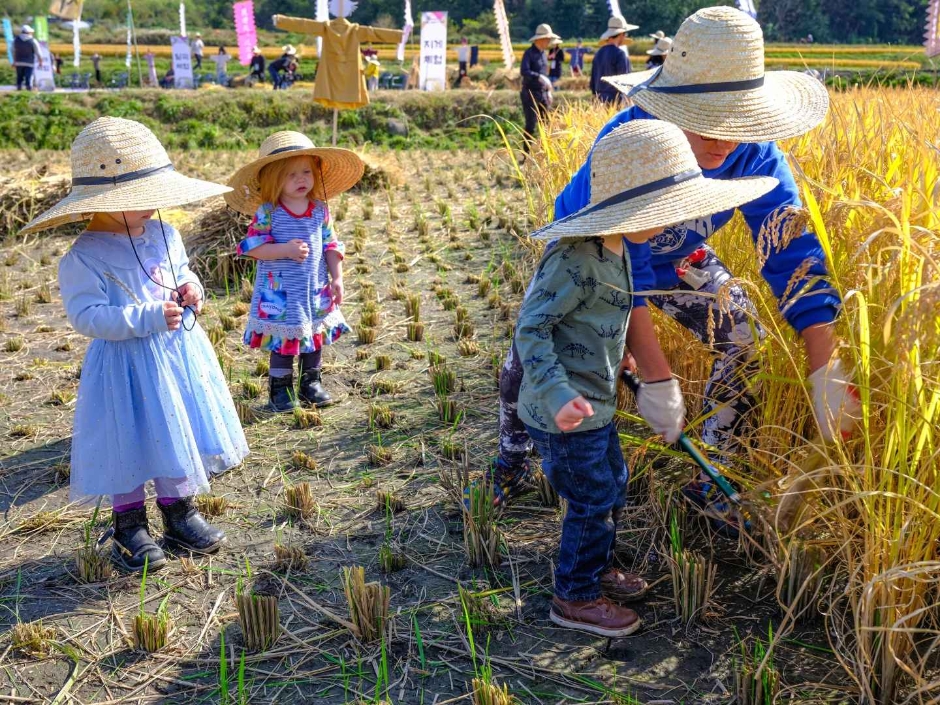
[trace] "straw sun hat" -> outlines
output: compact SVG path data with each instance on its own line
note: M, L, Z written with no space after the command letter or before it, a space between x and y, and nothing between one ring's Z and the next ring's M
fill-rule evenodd
M86 126L72 143L71 152L72 187L69 195L54 206L34 219L21 231L24 235L68 223L90 219L97 212L140 211L173 207L195 202L228 192L228 187L184 176L175 171L165 150L153 133L139 122L113 117L101 117Z
M588 206L533 233L532 237L538 239L602 236L629 233L667 226L740 206L771 191L780 182L774 177L752 177L733 179L708 179L703 176L687 140L681 130L673 124L658 120L635 120L616 128L598 142L591 158L591 199Z
M623 16L616 16L609 17L607 30L601 35L600 39L605 40L633 30L638 29L638 26L627 23Z
M667 55L672 47L673 41L670 37L663 37L658 39L657 40L653 48L646 51L647 54L653 56L660 56Z
M664 65L654 70L604 78L644 110L700 136L738 142L774 141L801 135L823 121L828 109L829 99L825 86L813 78L794 71L774 71L765 73L763 36L759 24L746 13L731 7L710 7L696 12L684 21L676 34Z
M278 160L308 155L320 158L320 170L316 176L319 181L322 175L322 190L315 186L315 196L327 200L349 189L360 180L364 171L364 163L353 151L339 148L317 148L307 136L293 131L280 131L266 138L259 149L259 158L237 171L228 183L233 190L225 195L226 202L231 208L244 214L253 215L262 203L259 175L264 166Z
M551 26L543 23L538 25L536 29L535 35L530 38L530 43L540 39L560 39L560 37L553 32Z

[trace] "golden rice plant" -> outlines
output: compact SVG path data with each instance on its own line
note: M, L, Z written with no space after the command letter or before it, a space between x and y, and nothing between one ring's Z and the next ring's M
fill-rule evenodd
M244 635L245 645L249 651L262 652L271 648L281 633L281 628L279 620L279 603L276 595L255 593L252 589L245 589L239 579L239 584L236 590L235 600L239 623Z
M50 642L55 639L56 631L53 627L43 626L41 619L33 622L23 623L19 622L11 628L11 639L13 648L35 658L44 658L50 654Z
M293 451L291 458L291 464L294 469L298 470L315 471L318 466L315 458L304 452L300 451Z
M794 164L805 212L796 214L818 237L833 285L845 301L834 330L845 345L838 351L846 368L853 370L861 402L859 425L850 440L818 443L802 343L779 314L779 304L760 279L765 257L801 233L795 226L763 232L756 245L743 221L735 218L712 244L751 298L767 338L757 354L761 384L747 452L748 477L729 469L727 474L747 487L788 474L785 485L811 488L795 529L824 548L833 574L845 582L845 589L824 594L833 646L863 701L882 705L897 702L903 690L925 701L940 698L940 684L925 672L940 648L940 622L934 605L940 585L935 552L940 533L940 375L934 362L940 358L940 211L937 207L940 179L936 145L940 127L935 93L927 89L866 87L833 93L827 121L809 133L780 144ZM525 182L527 209L534 225L552 218L554 199L577 168L609 114L595 106L571 105L555 110L541 130ZM684 329L662 316L656 316L658 337L674 371L683 381L690 419L697 417L711 361ZM542 244L523 238L519 243L530 251L524 268L528 274Z
M295 407L293 411L293 418L295 428L303 430L314 428L322 426L322 418L319 412L315 409L306 409L299 407Z
M203 495L196 496L196 505L201 514L209 518L223 516L227 510L231 507L231 503L225 496Z
M385 633L389 615L390 589L377 582L365 583L365 572L363 567L355 566L350 568L343 567L343 582L350 620L356 630L356 636L365 643L375 641Z
M375 359L375 367L376 371L385 371L391 369L392 364L392 360L391 356L382 354L384 355L377 355Z
M372 404L369 408L369 427L371 431L376 428L387 429L393 426L395 419L395 415L390 406L383 404Z
M424 322L413 322L415 321L407 323L407 339L411 342L420 342L423 340L424 332Z
M312 488L308 482L301 482L285 488L284 499L284 505L285 513L294 520L308 520L317 514L318 506L313 494Z
M519 701L511 695L506 684L498 685L493 679L491 667L487 664L481 670L479 676L472 679L472 705L513 705Z
M406 294L404 300L404 308L406 317L415 321L420 321L420 309L421 299L419 294Z
M361 344L371 344L375 342L376 338L376 328L363 325L359 325L356 327L357 337L357 341Z
M294 571L302 571L307 568L309 561L307 556L302 547L293 545L284 545L280 543L275 543L274 548L275 559L274 564L275 569L284 572L289 570Z

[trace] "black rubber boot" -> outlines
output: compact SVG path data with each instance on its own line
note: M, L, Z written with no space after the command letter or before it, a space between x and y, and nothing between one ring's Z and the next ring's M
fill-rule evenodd
M333 404L333 400L322 384L322 374L320 369L303 370L300 381L299 394L300 399L303 403L317 407L325 407Z
M165 506L158 502L158 508L163 516L164 526L164 540L168 543L196 553L211 554L217 552L225 539L225 535L223 531L209 524L196 508L192 497L185 497Z
M292 412L298 405L297 399L294 391L293 378L293 374L283 377L269 376L269 410L276 412Z
M138 572L143 571L146 561L149 571L158 569L166 563L166 555L150 535L146 507L120 512L112 512L113 531L112 544L112 561L125 570Z

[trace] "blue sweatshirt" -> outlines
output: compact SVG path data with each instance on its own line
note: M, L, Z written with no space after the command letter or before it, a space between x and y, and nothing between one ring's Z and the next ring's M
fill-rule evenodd
M798 333L813 324L830 323L835 319L841 306L841 298L827 281L817 281L808 287L810 280L827 276L824 252L815 234L806 231L783 249L773 249L760 272L770 286L785 319ZM694 251L732 218L734 211L729 209L705 218L688 221L667 228L647 243L636 245L627 241L636 291L674 288L680 283L675 267L676 263ZM719 168L702 170L706 178L728 179L751 176L772 176L779 180L779 185L767 194L740 207L756 246L758 234L766 218L782 207L801 205L797 186L783 154L776 143L740 143ZM590 200L590 175L591 153L586 161L555 201L555 220L560 219L588 205ZM635 119L657 119L635 105L615 115L598 134L598 141L616 127ZM791 288L786 300L781 301L793 274L806 259L813 262L802 281ZM643 296L635 296L634 305L646 305Z
M613 45L605 45L598 50L593 61L590 83L590 89L595 96L606 103L614 103L621 99L621 94L613 85L601 80L605 77L619 76L631 72L631 65L624 48Z

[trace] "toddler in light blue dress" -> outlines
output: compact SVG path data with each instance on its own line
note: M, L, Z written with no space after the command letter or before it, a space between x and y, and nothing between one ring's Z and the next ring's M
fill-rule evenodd
M225 539L223 531L209 525L194 506L193 495L207 491L210 476L238 465L249 452L235 408L212 347L195 318L202 308L203 288L191 269L179 232L159 218L159 209L195 202L225 192L228 188L176 174L162 145L144 125L128 120L105 117L88 124L72 144L72 189L68 197L27 225L23 232L34 232L77 220L92 219L59 264L59 283L68 318L75 330L93 339L84 359L76 407L71 458L71 498L81 500L109 494L113 505L113 561L128 570L156 569L166 562L165 554L150 535L145 504L145 483L153 481L168 543L198 553L215 553Z

